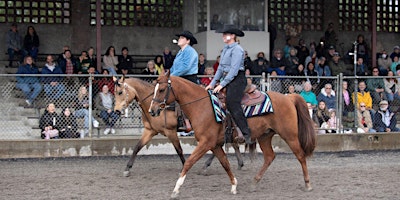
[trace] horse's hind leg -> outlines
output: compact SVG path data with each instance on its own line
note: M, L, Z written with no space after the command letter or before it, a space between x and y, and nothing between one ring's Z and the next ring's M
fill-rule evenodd
M136 157L138 153L143 147L145 145L151 140L154 135L152 131L147 129L145 129L141 137L136 145L133 150L133 152L131 156L129 161L128 161L127 165L123 174L125 177L129 177L130 175L130 170L132 167Z
M293 152L300 163L302 168L304 180L305 182L305 191L311 191L312 189L312 187L310 183L310 180L307 166L306 157L302 148L298 140L295 140L291 141L286 141L289 146Z
M207 169L211 164L215 156L214 155L213 153L212 155L210 155L208 159L206 161L203 167L203 173L205 173Z
M231 192L232 194L236 194L237 192L237 180L234 176L231 170L230 165L230 164L225 153L222 148L222 146L218 146L213 149L212 150L214 154L218 159L223 167L227 173L230 179L231 183Z
M233 147L235 151L235 155L237 159L238 163L238 168L236 169L241 170L244 165L243 159L242 155L240 151L239 144L234 142L233 144L232 142L232 147Z

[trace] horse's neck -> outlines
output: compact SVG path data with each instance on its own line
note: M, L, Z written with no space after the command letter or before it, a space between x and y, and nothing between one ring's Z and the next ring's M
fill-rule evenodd
M151 98L149 97L152 91L153 93L154 89L154 88L149 89L149 87L141 82L141 80L137 79L132 79L132 84L128 84L128 85L136 90L137 94L135 94L133 95L137 97L137 100L140 105L144 110L148 110L149 107L151 102L150 100ZM129 104L134 100L133 98Z
M175 81L175 85L172 86L173 92L175 94L169 94L171 95L175 95L176 99L176 100L181 106L181 108L188 117L198 109L203 107L208 104L204 102L209 102L209 98L207 93L203 88L199 87L194 87L190 84L183 82L184 83ZM173 79L172 82L174 83ZM209 105L211 105L210 102Z

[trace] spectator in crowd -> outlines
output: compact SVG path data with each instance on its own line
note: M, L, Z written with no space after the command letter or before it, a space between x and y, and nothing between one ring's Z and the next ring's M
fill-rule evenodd
M330 117L327 123L328 124L327 128L328 128L327 132L330 133L336 133L336 130L334 129L337 129L337 123L338 119L336 115L336 110L334 109L329 109L328 112L329 110L329 115Z
M157 70L155 68L155 64L153 60L149 60L151 61L148 61L147 66L142 72L141 74L146 75L159 75ZM153 83L156 79L156 77L151 77L147 78L147 77L144 79L151 81L153 81Z
M297 94L295 90L295 86L293 85L289 85L287 89L287 93L285 95L293 94Z
M88 56L88 57L90 60L90 66L95 66L93 67L97 68L97 59L95 55L95 49L93 47L89 47L88 52L87 50Z
M391 70L392 60L387 54L386 50L383 50L380 55L378 59L378 65L379 69L381 72L384 71L389 71ZM394 72L395 74L395 71Z
M47 55L46 59L46 63L41 72L44 75L49 75L51 76L45 76L41 77L41 80L43 84L44 90L48 98L53 102L57 102L57 100L60 100L63 95L65 91L65 87L63 83L63 77L59 76L52 76L52 75L63 74L63 72L61 68L54 62L54 59L52 55Z
M277 72L276 71L272 71L271 74L271 80L269 84L270 84L270 91L274 91L280 93L282 92L282 83L280 79L276 78L277 74Z
M354 105L351 99L351 94L349 90L348 91L349 86L348 82L344 80L342 84L342 93L343 101L342 103L343 107L343 111L342 116L343 114L342 121L343 127L353 127L354 125Z
M38 50L40 43L39 38L35 29L33 26L28 26L26 34L24 38L24 49L36 62L39 49Z
M386 101L385 87L383 79L379 77L379 69L376 67L375 66L372 70L372 75L377 78L370 78L366 80L367 88L369 90L374 104L378 104L380 101L385 99Z
M117 75L117 65L119 64L118 59L118 58L115 54L115 47L113 46L109 46L106 51L105 55L103 57L103 69L107 69L110 73L112 75Z
M393 61L394 61L394 57L397 56L399 59L400 57L400 46L396 46L398 45L394 46L393 51L390 55L390 57L392 60Z
M23 91L25 95L27 105L30 106L32 105L34 101L40 93L42 89L42 85L40 83L39 77L35 76L18 76L16 77L17 81L16 87ZM35 64L34 66L33 60L31 56L25 56L23 65L19 66L17 73L18 74L23 74L32 75L39 74L39 70Z
M214 14L211 22L210 23L210 29L213 30L219 31L223 29L224 24L220 21L219 16L218 14Z
M55 103L51 103L47 105L46 109L40 119L39 123L39 127L41 130L41 138L44 139L55 139L59 138L59 125L63 122L61 122L57 113L56 112L56 108L54 104Z
M307 56L304 63L303 63L306 67L308 63L311 62L315 65L319 62L318 61L317 52L316 51L312 51L311 50L310 55Z
M394 56L393 59L390 69L391 69L391 71L395 72L400 69L400 62L399 58L400 58L399 56Z
M9 62L8 67L13 67L14 56L17 54L20 54L21 56L20 62L22 62L22 61L27 53L24 51L23 46L22 36L19 33L16 23L12 23L11 28L7 33L6 35L6 39L7 51L9 58L8 57Z
M220 59L220 55L218 55L216 59L216 61L213 66L214 72L214 74L217 70L219 65ZM246 61L246 56L245 58L245 63Z
M387 98L388 101L391 102L395 99L400 99L400 86L397 79L393 77L394 75L395 74L391 71L389 71L387 77L388 75L388 77L384 79L384 86Z
M312 87L311 83L307 81L307 82L304 83L304 87L303 91L301 91L300 95L305 99L306 103L310 103L315 107L318 103L316 96L312 91Z
M156 69L158 74L163 74L165 72L164 67L163 60L161 55L157 55L154 60L155 68Z
M317 57L319 58L323 56L326 56L326 48L327 50L326 45L325 39L326 38L322 37L321 36L319 44L316 47Z
M287 60L288 61L286 66L285 67L285 71L286 75L294 75L297 73L297 69L298 65L302 62L299 62L299 58L295 55L297 55L297 49L293 47L292 47L289 52L289 56Z
M96 80L96 83L98 86L100 92L100 88L101 89L103 85L107 85L109 90L109 91L113 92L114 90L114 86L115 84L111 76L110 75L109 71L107 69L103 69L101 74L104 76L100 77Z
M91 120L93 127L99 127L99 122L92 116L90 119L89 110L89 94L87 90L86 86L81 86L79 89L77 96L75 100L75 112L74 114L76 118L83 118L84 120L84 129L79 131L81 136L81 137L88 134L89 132L89 119Z
M357 132L359 133L363 133L376 132L375 128L374 130L373 128L373 124L371 116L369 111L367 110L366 109L366 104L362 102L359 104L358 113L358 125Z
M244 62L245 70L250 70L253 64L252 60L251 60L250 56L249 56L247 51L245 51L245 55ZM219 65L219 61L218 59L218 63Z
M317 70L317 73L318 71L319 76L330 76L332 75L330 67L326 64L326 58L322 56L323 57L318 58L316 63L315 66L315 70Z
M91 77L92 83L92 95L93 93L92 97L96 97L94 96L99 92L100 88L99 89L97 82L98 82L98 78L97 80L93 75L97 75L99 74L97 70L96 71L96 66L90 66L88 70L88 75L92 76ZM84 85L89 86L89 81L90 80L86 79L87 81Z
M167 47L165 47L163 53L164 69L166 70L171 68L173 64L174 58L174 57L171 52L169 48Z
M328 64L332 61L334 56L339 54L337 53L335 48L332 44L331 46L328 46L327 50L326 50L324 55L323 55L326 59L326 63L328 63Z
M356 100L354 94L352 96L354 106L355 105L360 105L358 104L363 103L366 105L366 109L368 110L372 110L372 98L369 91L366 91L366 87L367 87L365 82L364 81L360 81L358 84L357 98L357 102L355 102Z
M77 132L77 125L76 118L71 112L70 108L67 107L63 109L60 117L59 130L59 137L62 138L79 138L80 136Z
M367 68L367 67L368 66L364 65L364 62L363 57L359 57L357 58L356 67L356 75L359 76L364 76L368 75ZM383 73L384 73L388 71L380 71Z
M347 66L341 58L338 52L335 52L335 53L332 59L328 64L332 71L332 75L338 75L341 73L346 76L353 75L355 74L353 72L352 74L353 68L352 66Z
M269 42L270 46L270 51L273 51L275 48L275 41L277 37L277 29L276 27L272 22L271 18L269 16L268 21L268 31L270 34L270 38ZM271 60L272 58L271 53L269 59Z
M389 109L389 105L387 101L386 100L382 100L379 104L379 108L377 112L375 113L373 122L374 126L374 129L378 132L398 132L399 130L396 126L397 122L395 114Z
M208 76L206 77L202 77L201 80L202 81L200 81L203 86L207 86L211 83L214 73L214 69L213 67L209 67L209 66L205 68L205 74L203 74Z
M79 57L79 64L80 68L79 69L78 74L87 74L88 69L91 64L92 60L88 57L88 52L86 51L82 51L80 56Z
M334 25L331 21L331 23L329 23L324 35L325 40L326 44L326 46L336 46L338 39L338 37L334 29Z
M290 49L295 47L290 43L290 39L291 39L290 37L286 39L286 42L284 47L283 50L281 50L283 54L282 53L282 57L287 58L290 56ZM278 49L274 49L274 51L275 52L275 50L279 50ZM275 57L275 53L274 52L274 54ZM272 62L272 59L271 60Z
M325 84L324 88L322 88L320 93L317 97L317 99L320 103L320 101L324 101L326 105L326 106L329 110L334 109L336 109L336 101L335 92L333 91L332 86L330 83L326 83L328 84Z
M119 116L114 110L114 97L109 91L109 89L107 85L103 85L102 87L102 91L98 93L96 97L95 104L98 112L101 118L102 118L106 125L106 129L104 131L105 136L111 132L111 134L115 134L116 130L115 132L114 126L119 117Z
M70 47L68 45L64 45L62 51L63 52L59 54L57 58L57 63L60 64L60 61L66 58L65 53L66 50L70 50Z
M79 60L72 56L71 50L67 49L64 53L62 58L59 60L58 64L61 68L64 74L70 75L73 74L78 74L80 68L79 61Z
M133 58L129 55L129 51L127 47L123 47L121 50L121 55L118 56L118 66L117 64L118 71L116 71L120 74L124 74L121 72L124 70L128 71L125 73L130 74L131 74L133 69ZM162 57L160 55L160 57L162 61Z
M312 62L309 62L307 66L304 70L304 74L306 77L308 82L309 81L312 85L313 89L314 89L318 88L318 84L320 83L319 75Z
M262 58L266 63L267 65L268 63L267 64L268 61L265 56L265 53L261 51L262 52L258 52L255 60L256 61L260 58Z
M275 49L273 53L274 56L273 57L271 61L271 68L274 68L270 70L277 69L282 66L286 66L288 65L288 61L287 60L283 55L283 51L280 49Z
M318 131L319 134L324 134L328 131L327 130L324 130L328 128L328 120L330 119L330 115L325 103L326 102L321 101L317 103L319 104L318 105L315 112L313 113L315 113L318 127L323 129Z
M264 58L259 57L261 58L259 58L253 63L251 68L250 69L250 75L262 75L263 72L267 73L271 71L269 71L269 67L266 63L264 59ZM259 81L258 79L257 81Z
M363 35L361 34L360 33L357 37L357 59L359 58L363 58L365 65L368 66L369 54L369 48L367 44ZM353 48L349 51L354 52L354 44L353 47Z
M304 39L299 39L299 41L298 46L295 47L297 51L298 62L302 64L305 64L306 57L310 55L310 51L307 47Z
M208 63L206 59L204 54L200 53L199 55L198 68L198 75L204 75L205 73L205 69L208 65Z

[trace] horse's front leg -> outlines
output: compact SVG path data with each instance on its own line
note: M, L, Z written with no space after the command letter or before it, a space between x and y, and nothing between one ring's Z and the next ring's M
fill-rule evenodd
M154 132L148 129L144 129L142 136L139 140L137 144L135 146L132 154L129 161L128 162L124 172L123 171L123 176L128 177L130 176L130 170L132 167L136 157L138 153L143 147L145 145L150 141L155 134Z
M177 181L173 191L171 195L171 198L177 198L179 194L179 190L180 188L183 184L187 173L196 162L211 148L206 145L206 142L199 142L197 146L192 153L188 158L185 163L183 167L179 177Z
M182 163L183 166L185 162L185 156L184 158L183 152L179 139L177 135L176 129L172 129L174 130L164 130L165 135L166 135L173 145L178 155L179 156Z
M212 150L214 154L218 159L223 167L227 173L230 179L231 185L231 193L233 194L237 194L237 180L234 176L232 170L231 172L230 164L225 153L222 148L222 146L217 146L213 149Z

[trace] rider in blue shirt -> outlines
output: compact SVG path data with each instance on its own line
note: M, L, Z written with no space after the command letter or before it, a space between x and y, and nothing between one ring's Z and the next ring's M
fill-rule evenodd
M206 87L206 91L207 90L212 88L214 93L218 93L221 89L226 88L226 103L227 109L231 114L235 122L242 132L243 136L238 136L238 139L242 141L244 140L248 144L252 143L250 135L250 129L248 126L247 120L244 115L241 105L241 100L243 96L245 89L247 85L247 81L245 76L244 57L244 51L238 43L236 38L244 36L243 32L237 29L229 29L224 31L223 32L223 40L226 45L222 51L219 64L218 69L211 83ZM215 87L217 81L220 81L219 85Z
M191 46L198 43L196 39L191 32L187 31L183 31L182 33L178 34L175 35L179 37L178 41L178 45L181 49L180 50L177 54L174 60L173 65L171 68L171 75L175 76L179 76L186 79L191 81L197 84L199 83L197 76L198 70L198 54L194 48Z

